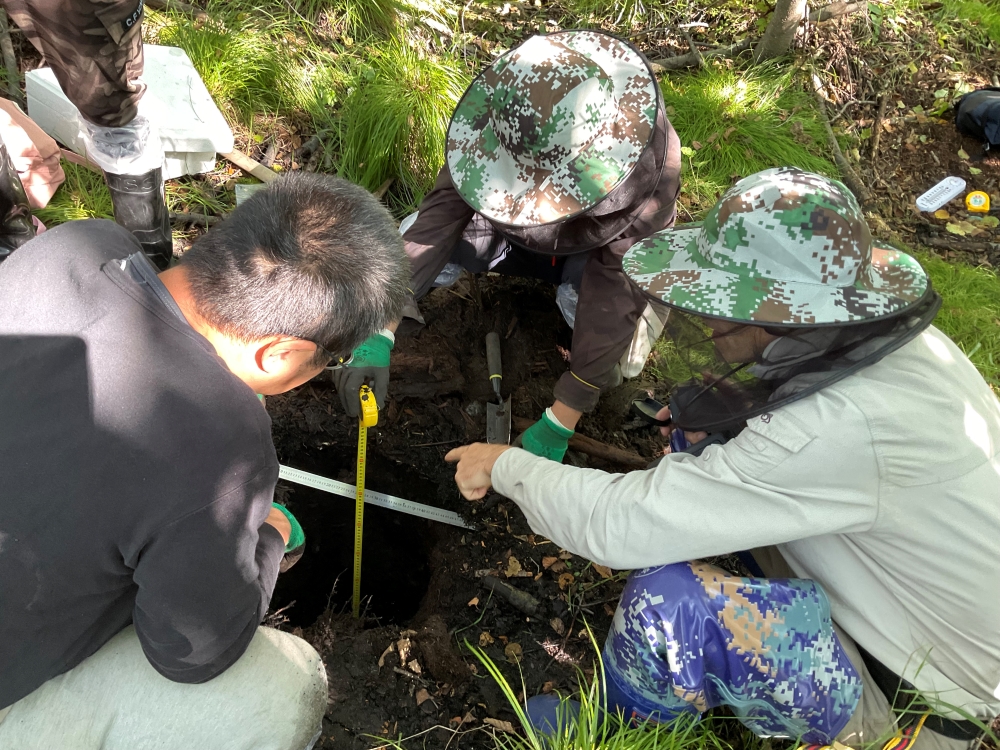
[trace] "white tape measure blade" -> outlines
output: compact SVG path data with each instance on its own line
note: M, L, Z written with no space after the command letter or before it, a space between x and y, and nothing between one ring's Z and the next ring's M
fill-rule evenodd
M370 490L365 488L365 503L462 528L474 528L455 512L418 503L394 496ZM356 486L279 464L279 478L291 482L348 498L355 498Z

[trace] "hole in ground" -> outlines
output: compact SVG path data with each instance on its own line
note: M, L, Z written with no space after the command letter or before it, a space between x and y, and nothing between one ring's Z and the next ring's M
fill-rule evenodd
M353 499L282 481L278 487L292 490L284 496L287 505L302 525L306 536L306 552L293 568L279 576L271 602L272 613L292 604L283 614L287 618L289 627L309 627L328 607L336 611L351 607L355 504ZM403 624L415 615L427 590L430 578L428 559L433 534L430 521L366 504L364 517L361 594L368 616L377 618L383 623ZM365 487L418 502L434 496L435 486L407 468L369 451ZM339 476L348 458L337 451L298 454L287 459L287 465L331 478L353 482L353 470L349 477Z

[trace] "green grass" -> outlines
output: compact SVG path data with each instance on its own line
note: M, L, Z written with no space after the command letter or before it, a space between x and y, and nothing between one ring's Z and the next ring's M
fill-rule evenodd
M595 657L595 677L589 680L580 672L578 690L564 698L580 701L580 713L565 726L563 732L544 736L534 731L527 720L524 702L518 699L517 692L497 665L482 650L466 644L483 665L489 675L500 687L520 725L520 734L495 733L495 743L498 750L652 750L758 750L764 743L730 716L712 716L697 722L686 716L669 724L646 723L634 725L615 714L601 710L600 706L605 703L601 687L604 677L599 657ZM530 698L522 679L519 693ZM596 654L601 651L590 635ZM402 743L392 743L401 749Z
M663 78L661 86L671 121L682 142L683 160L683 191L695 212L707 210L736 179L770 167L791 165L837 177L837 169L827 156L823 126L811 97L794 81L792 73L767 65L744 71L712 66L694 73L672 74Z
M60 186L47 206L34 212L42 222L49 226L53 226L73 220L95 218L104 218L113 219L113 211L110 194L107 188L102 174L63 160L62 165L66 175L66 181Z
M985 379L996 389L1000 389L1000 279L992 269L947 261L925 253L918 253L917 256L930 277L935 288L943 299L943 304L934 324L954 341L979 370Z
M972 27L987 37L996 47L1000 47L1000 3L995 0L944 0L944 6L939 12L939 17L946 19L958 19L969 22Z
M335 118L340 140L339 174L373 191L387 179L394 178L409 192L415 203L431 187L444 159L444 142L450 115L470 79L463 63L446 57L435 59L424 56L400 40L393 40L373 49L369 64L356 72L349 91Z
M167 14L161 26L149 35L158 43L182 48L186 51L213 97L223 110L242 124L249 124L257 114L275 114L285 109L295 100L296 86L300 78L295 52L280 37L285 26L281 19L258 15L252 19L245 13L229 12L214 15L207 23L200 23L180 14Z

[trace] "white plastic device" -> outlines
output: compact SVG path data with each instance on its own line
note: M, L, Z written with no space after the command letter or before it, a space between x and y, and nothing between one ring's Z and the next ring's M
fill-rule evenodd
M960 177L948 176L916 199L916 205L919 210L925 212L932 212L938 210L956 197L963 193L966 187L966 181Z
M215 166L217 153L228 153L234 149L233 132L216 105L188 56L182 49L155 45L144 45L145 68L143 76L147 89L140 104L140 111L156 123L162 140L165 154L163 175L165 179L211 171ZM81 155L86 153L83 130L76 107L66 97L50 68L41 68L25 73L28 114L44 131L71 150Z

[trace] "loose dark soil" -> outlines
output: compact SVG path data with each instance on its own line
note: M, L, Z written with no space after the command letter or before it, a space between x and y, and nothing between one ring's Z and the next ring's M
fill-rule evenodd
M420 304L428 325L397 340L389 398L378 427L369 430L367 487L459 512L476 528L465 530L369 506L365 513L362 592L367 612L360 622L350 617L354 500L280 482L278 491L306 528L307 550L300 562L278 580L270 621L305 637L324 657L330 681L330 703L321 747L368 747L382 739L408 737L438 725L420 739L428 746L485 746L494 728L483 720L515 721L503 695L465 644L480 645L520 693L520 668L528 694L575 686L579 669L589 670L596 656L583 623L603 643L624 577L594 566L533 533L515 504L492 493L476 504L461 500L443 455L453 447L485 439L485 404L492 394L485 362L485 334L496 329L503 343L504 394L511 393L514 415L535 419L552 400L552 385L568 365L557 347L569 348L572 333L556 309L553 289L532 281L491 276L464 277L452 288L435 290ZM285 464L351 483L355 482L356 422L345 417L331 384L319 379L290 394L267 399L280 459ZM579 432L652 459L665 441L627 415L631 397L649 392L662 397L666 387L652 381L631 381L605 396L597 413L584 419ZM541 602L541 614L529 617L482 585L486 571ZM571 452L568 461L613 470L620 468Z

